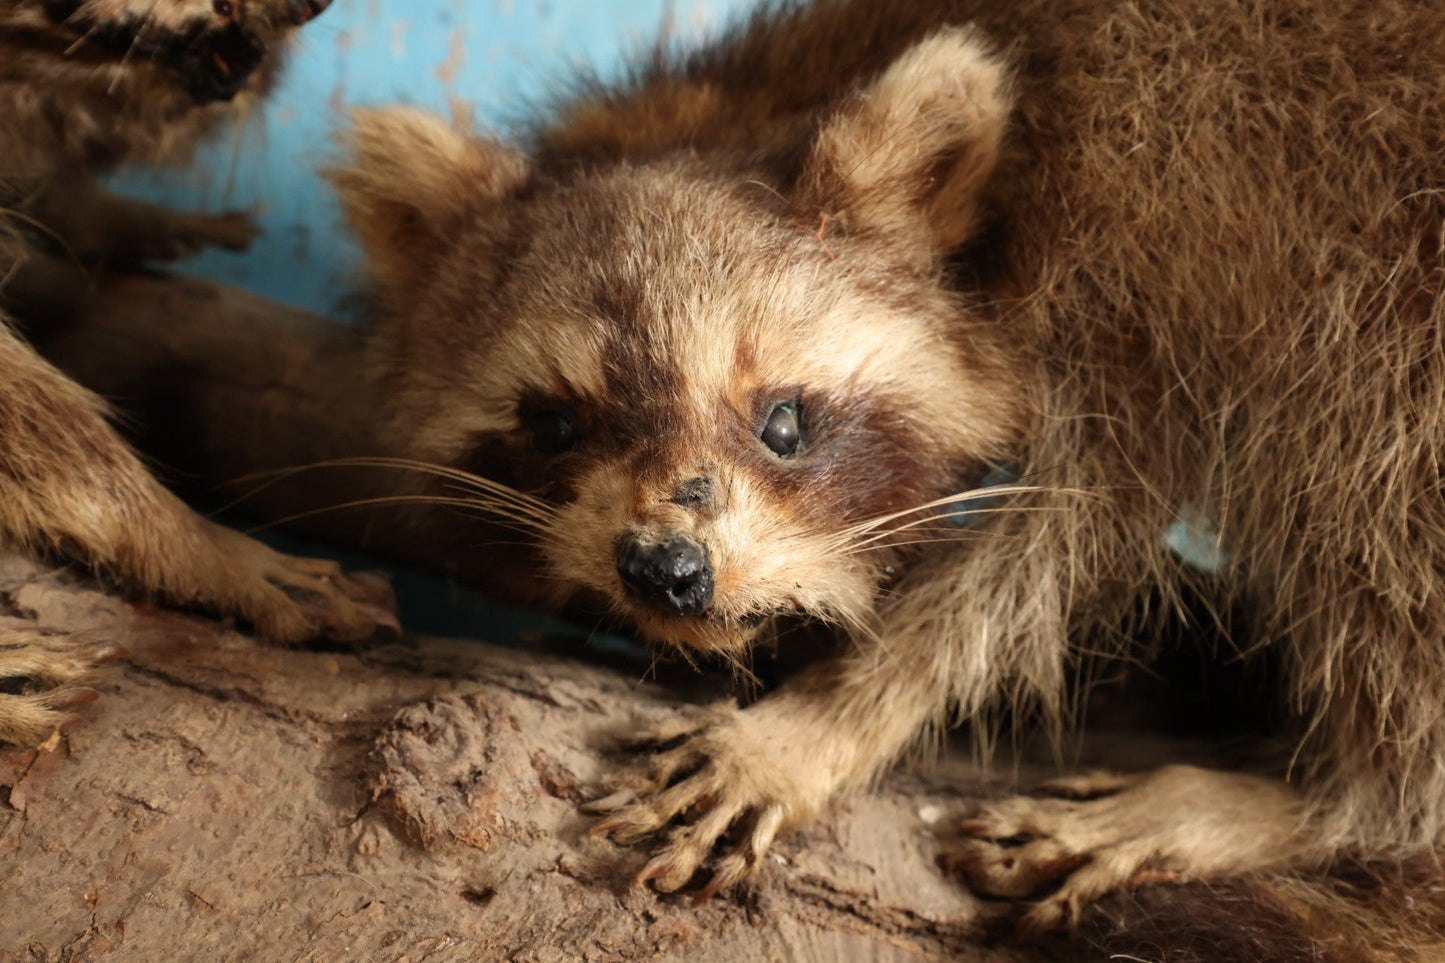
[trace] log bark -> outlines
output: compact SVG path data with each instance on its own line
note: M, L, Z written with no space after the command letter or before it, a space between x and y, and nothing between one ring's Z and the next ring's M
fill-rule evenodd
M757 883L700 906L631 885L648 852L591 838L577 806L629 760L614 748L613 736L727 691L702 677L681 688L643 681L647 663L605 657L572 638L569 658L544 644L498 647L505 632L483 619L480 640L409 636L355 651L284 650L264 645L205 618L131 604L78 574L0 555L0 621L28 621L105 636L130 653L96 685L103 697L37 751L0 753L0 855L5 860L0 956L19 959L418 960L1014 960L1017 954L978 943L990 911L940 870L937 862L980 779L957 753L924 774L905 770L874 792L841 801L820 824L780 842ZM360 387L356 336L344 326L201 282L137 277L110 280L98 313L43 341L56 361L156 432L148 439L205 489L243 474L362 451L377 412ZM317 516L308 529L364 548L415 559L425 553L343 516ZM257 492L248 507L272 518L315 506L316 490L279 484Z
M33 622L110 639L127 649L128 659L96 682L103 696L38 750L0 752L0 858L6 867L0 916L0 959L423 960L1004 960L972 943L981 921L975 902L936 868L941 829L959 812L958 781L908 776L838 806L827 822L781 843L757 884L694 909L686 895L664 897L631 885L647 854L590 838L578 805L623 760L609 748L609 735L676 710L679 695L607 666L465 640L411 637L356 651L277 650L202 618L132 605L69 572L49 570L17 557L0 557L1 626Z

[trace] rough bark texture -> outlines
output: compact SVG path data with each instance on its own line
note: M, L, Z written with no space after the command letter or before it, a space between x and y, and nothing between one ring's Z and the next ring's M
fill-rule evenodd
M784 843L756 887L700 907L629 885L646 854L591 839L579 805L619 761L608 737L675 709L676 694L603 666L469 641L410 637L357 652L276 650L202 618L133 606L72 574L9 557L0 560L1 627L26 620L68 630L88 629L127 648L129 659L97 682L102 698L37 751L0 753L0 857L7 867L0 927L0 957L23 959L307 959L739 960L1008 959L972 945L979 906L936 868L943 836L961 810L960 781L898 777L880 792L841 804L829 821Z
M702 681L687 692L640 680L647 663L615 665L472 641L410 636L357 651L285 650L266 646L205 618L130 604L73 572L0 555L0 627L19 621L93 633L122 645L130 656L95 683L103 697L37 751L0 753L1 959L280 959L759 960L1013 959L1013 952L977 944L987 910L938 868L938 859L976 781L961 760L920 775L897 775L878 792L842 802L823 823L781 843L756 885L698 907L630 885L648 853L592 839L577 804L602 790L624 759L615 737L694 701L726 695ZM141 414L168 421L172 444L188 449L219 480L253 467L257 450L281 465L310 461L367 424L367 409L345 367L347 333L334 325L205 284L134 278L111 283L104 315L84 321L79 341L52 343L53 353L120 404L164 391ZM260 497L268 514L295 507L280 484Z

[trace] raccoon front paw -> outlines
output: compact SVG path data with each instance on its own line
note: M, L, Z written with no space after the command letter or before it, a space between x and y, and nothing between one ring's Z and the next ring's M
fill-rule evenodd
M1139 775L1095 774L1046 782L1032 796L1011 798L985 805L961 827L970 836L947 861L978 894L1020 901L1042 896L1022 916L1021 927L1037 932L1076 921L1083 907L1111 891L1141 884L1237 873L1291 862L1306 854L1301 841L1302 816L1299 798L1283 783L1240 774L1209 771L1188 766L1171 766Z
M215 576L214 585L198 587L194 601L247 620L258 635L278 642L293 643L321 637L346 643L371 637L380 627L399 631L395 599L386 577L376 573L347 573L334 561L282 554L238 532L215 527L219 556L227 562Z
M806 765L789 767L772 755L744 712L720 712L700 727L675 726L627 740L632 747L652 751L648 762L624 781L621 789L582 808L607 815L590 833L625 845L667 831L665 844L637 875L636 885L651 884L662 892L676 892L710 868L694 898L695 906L755 874L776 837L810 818L822 800L805 788Z
M83 684L92 679L99 664L119 657L123 653L119 647L86 634L73 634L36 628L0 631L0 742L27 747L36 745L72 717L71 709L96 698L98 693Z
M170 212L151 230L129 237L123 249L117 252L124 260L141 261L172 261L197 253L210 246L236 252L244 251L262 232L250 211L228 211L217 214L190 212Z

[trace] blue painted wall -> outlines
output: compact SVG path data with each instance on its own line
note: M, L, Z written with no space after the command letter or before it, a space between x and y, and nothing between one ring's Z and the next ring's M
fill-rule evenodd
M243 126L227 132L197 158L193 168L183 172L128 172L119 179L120 189L182 207L212 210L257 207L266 233L244 256L210 251L181 264L179 269L246 287L276 299L327 313L356 285L355 251L342 230L336 205L314 172L330 157L329 137L347 106L399 101L449 112L455 106L472 110L479 124L505 133L508 121L581 65L591 65L606 75L616 72L624 57L646 51L666 21L670 36L684 43L706 36L750 4L745 0L337 0L329 10L299 33L281 89Z

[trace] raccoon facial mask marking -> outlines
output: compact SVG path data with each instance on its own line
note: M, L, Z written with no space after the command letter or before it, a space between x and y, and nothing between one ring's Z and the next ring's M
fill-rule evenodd
M937 118L907 150L888 150L898 123L912 130L914 89L903 83L887 108L876 99L849 100L791 156L794 172L699 165L686 151L633 163L591 167L530 156L422 113L398 108L361 112L346 143L354 159L331 176L370 261L386 319L373 343L394 398L394 440L414 459L464 468L548 503L547 522L526 552L539 600L618 615L651 641L683 648L742 653L777 619L803 618L868 635L885 587L905 555L931 538L959 481L1014 449L1023 418L1012 354L1003 337L943 285L934 235L964 233L972 222L931 222L939 165L962 160L973 180L985 177L999 132L972 111ZM795 224L831 210L827 249ZM951 82L940 104L957 102Z

